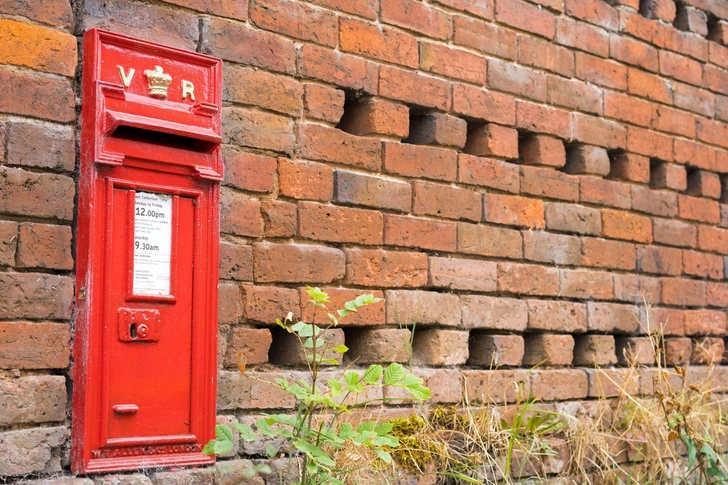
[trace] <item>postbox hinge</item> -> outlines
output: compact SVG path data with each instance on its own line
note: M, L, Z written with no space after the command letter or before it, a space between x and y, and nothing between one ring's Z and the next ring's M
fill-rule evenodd
M79 301L84 301L86 297L86 287L84 286L79 289L79 293L78 297Z

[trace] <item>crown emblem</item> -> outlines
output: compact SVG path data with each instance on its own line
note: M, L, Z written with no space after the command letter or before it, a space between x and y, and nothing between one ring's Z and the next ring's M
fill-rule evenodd
M148 80L149 96L166 100L168 93L168 88L172 81L172 77L168 74L164 72L162 66L155 66L154 70L145 70L144 73Z

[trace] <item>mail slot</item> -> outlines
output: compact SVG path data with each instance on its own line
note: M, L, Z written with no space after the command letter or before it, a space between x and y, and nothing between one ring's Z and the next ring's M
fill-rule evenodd
M76 325L74 340L72 468L77 474L176 465L210 464L214 459L200 452L214 431L217 342L217 273L219 253L219 193L223 172L221 156L221 60L212 57L176 49L93 28L84 35L81 149L77 248Z

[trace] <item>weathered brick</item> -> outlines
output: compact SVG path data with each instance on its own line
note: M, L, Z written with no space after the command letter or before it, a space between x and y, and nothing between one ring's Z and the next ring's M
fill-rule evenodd
M523 365L530 366L541 366L539 365L554 366L571 365L573 360L574 340L573 336L569 335L550 334L547 333L543 334L527 334L525 337L525 351L523 361Z
M666 338L664 341L664 354L667 365L675 365L682 366L690 363L692 356L692 339L688 338Z
M263 286L242 286L242 299L241 304L243 308L244 315L246 319L269 324L275 323L277 318L284 319L289 312L292 312L293 318L299 318L300 315L299 310L300 305L298 292L294 289Z
M386 323L385 312L385 304L381 301L360 308L355 312L351 312L346 317L340 318L339 325L344 326L364 325L368 326L379 325ZM366 293L383 300L384 296L383 291L361 290L325 287L321 290L327 293L331 302L326 304L329 311L343 309L346 302L353 300L359 296ZM321 325L329 325L331 321L326 312L312 305L306 288L300 288L301 317L304 321Z
M409 143L459 148L463 148L466 142L467 128L467 122L460 118L440 113L428 113L421 116L416 116L412 118L410 126L410 133L407 140Z
M400 139L408 137L409 131L409 109L405 105L377 98L368 98L359 102L346 105L344 114L337 128L351 134L361 136L377 134L396 137Z
M346 345L350 348L345 357L360 364L368 364L386 362L407 362L411 351L411 333L409 329L385 328L387 329L346 329Z
M412 186L408 183L394 179L373 176L342 170L334 170L334 201L341 203L347 203L406 212L410 211L412 195Z
M457 114L504 125L514 125L516 121L516 101L510 96L473 87L460 84L454 84L452 89L453 111Z
M557 167L563 167L566 163L566 152L562 141L554 137L542 135L531 135L520 140L519 147L519 153L521 162L529 165L543 165Z
M383 165L384 171L405 176L450 181L454 181L457 176L457 151L432 147L385 142L383 150Z
M496 59L488 59L488 76L487 83L490 88L510 93L537 101L545 102L547 98L547 77L543 72Z
M20 16L46 24L69 28L73 18L73 13L70 4L60 0L52 0L45 2L41 5L19 2L12 0L4 0L0 5L0 12L13 15Z
M426 42L420 42L419 48L420 69L447 77L470 82L479 85L484 85L486 81L486 74L487 68L486 61L482 56L473 54L464 50L450 48L441 44L430 43Z
M419 105L444 110L449 109L450 105L449 95L450 91L450 84L443 80L387 66L381 66L379 70L379 94L385 97Z
M73 171L75 164L75 152L73 130L66 126L29 123L10 123L7 130L7 165L12 165L43 168L66 171Z
M489 158L472 156L460 153L458 157L458 182L466 184L492 188L512 193L519 193L519 168L517 165L502 161Z
M134 473L132 474L124 474L106 475L95 478L94 485L152 485L152 480L142 473ZM226 419L225 423L228 424L234 421L226 416L227 417L218 417L221 418ZM235 446L233 451L236 451L234 455L238 454ZM224 421L218 421L219 425Z
M20 223L18 227L18 237L16 259L16 266L26 268L46 268L64 270L73 269L73 258L71 251L72 232L70 227L43 224L27 223Z
M604 112L605 116L645 127L650 126L653 122L653 118L657 115L656 106L652 103L630 96L619 93L605 92L604 97Z
M53 427L33 428L9 431L0 433L0 454L3 458L3 472L4 476L23 475L37 473L52 473L61 471L61 458L62 454L61 447L65 444L69 434L68 428L59 426Z
M413 187L412 212L418 215L432 215L446 218L472 220L476 222L481 220L482 198L481 194L465 189L415 180Z
M518 258L522 257L522 237L519 231L510 229L480 225L459 223L457 233L457 251L461 253L472 254L476 254L486 256L496 256L512 258Z
M679 195L678 200L678 206L680 218L701 222L716 224L720 223L720 208L718 202L713 200L703 198L693 197L686 195Z
M310 362L309 356L313 356L313 349L305 349L299 336L283 331L275 332L273 343L270 354L270 362L274 364L285 366L307 366ZM332 359L338 363L333 365L340 365L344 355L331 349L344 344L345 339L344 330L340 328L330 328L321 332L317 338L323 340L323 343L317 346L316 354L326 359ZM332 365L332 363L322 362L323 366Z
M304 4L289 0L250 0L249 16L251 21L260 28L303 40L333 47L337 45L337 17L333 12L314 8Z
M517 370L467 370L463 371L464 381L464 385L468 392L468 396L475 402L485 403L489 404L493 403L498 404L506 402L510 403L516 401L519 397L519 389L522 389L528 385L529 375L526 370L515 369Z
M586 266L590 266L614 269L632 270L636 267L635 258L636 258L635 247L633 244L624 242L607 240L598 238L584 238L582 241L582 264Z
M0 421L0 425L4 426L31 423L43 423L64 421L66 417L66 401L67 395L65 378L61 376L28 376L17 379L0 381Z
M532 132L550 134L562 139L566 139L570 137L572 133L572 118L569 112L555 108L550 107L525 101L516 101L516 127L522 130Z
M413 68L418 67L418 48L416 40L412 37L394 29L364 22L359 20L347 18L341 18L339 22L339 35L340 47L344 51Z
M255 278L257 282L289 282L328 283L343 278L345 269L345 259L343 251L337 249L320 246L292 244L281 244L259 243L253 245L253 251Z
M559 265L576 265L580 264L581 258L581 243L578 237L529 230L523 232L524 250L524 258L527 260L554 264Z
M496 263L476 260L459 259L438 257L429 257L429 279L428 284L435 287L486 292L491 292L497 290L497 268Z
M648 243L652 243L652 226L651 219L648 217L637 215L627 212L608 209L602 209L602 234L607 237L611 238L628 240L637 242Z
M295 235L298 226L297 219L297 208L296 204L291 203L278 200L266 200L261 203L261 215L264 225L263 234L267 237L290 237ZM240 279L253 279L251 278L242 278ZM252 252L250 259L252 262Z
M558 271L553 268L535 265L512 263L498 263L498 290L511 293L529 295L548 295L553 296L558 293Z
M332 199L334 188L334 179L332 167L321 163L301 161L293 161L286 159L279 159L278 167L279 175L279 186L280 194L287 197L328 201Z
M620 365L631 365L635 364L644 365L655 365L655 350L651 337L621 337L616 339L616 354Z
M484 194L483 199L483 219L489 222L533 228L541 228L545 227L544 213L544 205L542 200L507 195L493 194Z
M332 123L338 123L344 113L345 93L341 90L316 84L309 83L305 83L303 104L305 116L315 119L326 121Z
M525 349L524 338L519 335L500 335L478 334L471 334L470 343L468 365L496 367L507 366L520 366L524 356Z
M638 245L636 254L637 269L644 272L666 275L680 275L682 272L682 251L678 249L658 246L646 246Z
M227 101L266 108L281 113L292 115L300 115L302 111L303 88L301 84L287 77L273 74L253 68L243 68L236 66L230 66L224 70L223 98Z
M622 64L607 60L587 54L577 52L575 59L575 69L576 77L583 80L597 85L622 91L627 90L628 84L627 78L628 74L627 67Z
M629 147L628 131L622 124L600 117L579 113L573 113L572 117L573 131L567 137L583 143L605 147L609 149L624 149ZM637 127L626 127L632 129Z
M712 282L707 282L706 292L707 304L708 306L719 307L724 307L728 306L728 283Z
M260 214L260 201L229 190L223 190L221 194L220 211L220 228L221 232L240 236L259 237L262 235L262 222Z
M647 186L637 185L631 186L632 206L633 210L655 215L666 217L676 217L678 213L678 198L676 193L667 191L657 191Z
M606 176L610 171L610 161L606 149L599 147L581 144L578 144L569 148L566 160L565 171L572 174L592 174Z
M376 64L354 56L311 44L304 44L298 51L298 74L306 78L320 80L334 85L368 93L375 94L377 89L378 68Z
M592 367L597 366L607 366L615 364L618 361L615 353L615 338L611 335L584 335L575 337L574 357L573 362L575 365Z
M720 178L718 174L702 170L693 170L688 173L687 182L687 193L694 196L711 198L714 199L720 199L722 190Z
M240 305L240 288L238 284L223 283L218 285L218 324L226 324L237 323L242 313Z
M611 158L611 168L609 174L609 178L614 179L642 183L650 183L650 159L640 155L622 152Z
M432 329L420 329L414 333L413 344L412 362L415 364L424 365L447 366L464 364L468 359L469 354L468 347L469 332L456 330Z
M579 201L579 178L575 176L567 174L549 167L540 167L522 166L520 179L521 193L536 196L543 198L550 198L568 201Z
M631 185L622 182L603 179L595 177L580 177L580 200L583 202L627 209L631 207Z
M295 143L294 126L290 118L266 112L230 107L225 107L223 111L223 142L245 147L257 148L289 154L293 152Z
M632 152L646 156L653 157L662 160L669 160L673 159L674 145L672 137L644 129L639 127L629 126L627 129L627 149Z
M675 106L704 116L713 117L716 113L716 95L707 90L701 89L685 84L676 82L673 89L674 101Z
M0 303L0 318L5 320L22 318L37 319L55 319L64 320L70 318L73 298L73 282L70 277L64 276L30 273L19 273L5 272L0 274L0 294L4 295Z
M241 409L293 409L296 403L295 399L292 395L278 387L273 381L277 378L282 378L291 383L300 379L307 379L307 373L301 372L246 372L244 375L237 371L219 371L218 378L217 401L218 411Z
M609 36L608 32L601 28L587 23L578 21L568 17L563 16L557 18L555 39L557 43L563 45L586 51L601 57L607 57L609 53Z
M395 251L352 249L346 249L346 271L345 282L354 285L377 287L417 287L426 285L428 276L428 261L426 253L418 253Z
M243 190L257 192L273 192L277 164L276 158L246 153L237 150L231 146L224 146L222 151L225 168L225 177L224 184L230 186Z
M464 149L465 153L478 156L492 156L510 159L518 159L518 133L515 129L493 124L484 124L486 125L475 126L468 130L467 139Z
M0 212L18 215L69 220L73 219L73 200L75 192L75 184L71 178L61 175L37 173L29 172L21 169L0 167Z
M16 114L52 120L62 122L69 122L75 119L74 104L74 96L70 80L45 76L28 72L1 70L0 75L0 82L4 87L0 96L0 112Z
M610 303L605 303L587 302L587 330L590 331L616 333L634 333L639 329L640 323L638 319L637 307L633 305L629 305Z
M557 46L533 36L518 35L518 60L520 63L560 74L569 77L573 76L574 64L574 54L568 49L563 47ZM557 37L558 35L558 21L557 23Z
M545 222L547 230L553 230L580 234L597 235L601 233L601 217L598 210L578 205L550 202L545 203Z
M586 308L585 304L562 301L528 300L529 315L528 328L530 330L572 333L582 333L586 331L587 325Z
M699 86L702 84L703 74L702 65L697 61L681 55L665 50L659 50L659 56L660 74L665 75L687 83Z
M460 301L457 295L422 291L402 290L386 290L385 295L387 319L387 323L394 324L409 325L414 324L452 326L458 326L461 321L461 314Z
M641 314L642 330L646 332L653 332L658 328L667 336L685 336L685 323L687 311L683 310L663 308L653 308L651 313L641 309Z
M317 125L307 124L299 127L298 155L305 158L330 162L340 163L370 170L378 170L381 164L380 143L376 140L358 137L333 128Z
M613 368L609 369L602 368L600 369L586 369L588 377L589 397L601 398L616 397L620 396L627 392L631 394L635 394L639 392L639 381L640 376L635 376L631 369L617 369ZM618 449L613 452L624 462L627 457L627 449Z
M688 306L704 306L706 301L706 282L680 278L663 278L660 285L661 291L660 298L660 302L667 305Z
M664 219L653 218L653 234L655 242L674 246L685 247L696 247L697 241L697 231L695 226L684 222Z
M603 94L601 89L588 83L574 79L565 79L558 76L547 75L548 103L558 106L576 109L590 113L597 114L601 114L603 104L602 100Z
M708 277L714 279L722 279L724 274L724 262L721 256L694 251L683 250L683 273L688 275L704 277Z
M226 351L223 365L226 367L234 367L261 364L268 361L268 352L270 348L272 340L270 329L264 329L241 327L233 328L227 341Z
M725 312L712 310L690 310L685 312L685 335L690 336L702 336L706 335L717 336L725 336L727 327Z
M0 324L0 368L25 369L61 369L68 367L70 355L70 327L66 324L31 322L9 322Z
M62 31L48 28L8 19L1 19L0 28L0 63L26 67L36 70L68 76L74 76L77 60L76 39L71 35Z
M382 244L384 223L382 213L378 211L363 209L320 204L312 202L299 202L298 209L299 235L306 238L323 241L352 243L374 245Z
M528 310L526 302L522 300L509 298L500 298L476 295L463 295L459 298L462 309L462 328L519 331L525 331L528 321Z
M450 252L455 252L457 247L457 227L455 222L447 222L388 214L384 214L384 244L427 249Z
M616 292L613 291L613 279L611 273L589 270L560 270L559 287L559 295L563 297L585 299L610 300Z
M658 162L651 165L651 169L650 186L655 189L660 188L666 188L681 191L687 189L687 173L685 167L678 165L662 162Z
M632 274L613 274L614 286L614 298L619 301L636 303L637 304L644 304L645 300L650 301L657 301L659 296L659 278Z
M411 0L380 0L381 10L381 17L384 22L399 26L403 28L417 32L421 34L439 39L445 40L450 38L452 33L452 21L450 17L442 11L425 4Z
M569 15L600 26L611 31L616 30L618 25L618 11L611 6L607 2L603 2L596 0L564 0L564 10Z
M495 17L497 21L513 27L545 37L549 39L553 39L555 34L555 18L553 14L534 5L518 0L503 0L496 4L496 10Z
M454 29L453 42L458 45L472 48L487 54L495 55L506 59L515 60L517 56L517 36L515 32L509 29L482 20L455 14L454 19ZM493 8L494 4L484 4L488 7ZM469 6L475 5L471 2L465 0ZM463 1L461 0L445 0L448 1Z
M610 35L609 43L610 57L630 65L636 66L652 72L657 72L659 67L658 62L658 52L656 48L646 43L614 33Z

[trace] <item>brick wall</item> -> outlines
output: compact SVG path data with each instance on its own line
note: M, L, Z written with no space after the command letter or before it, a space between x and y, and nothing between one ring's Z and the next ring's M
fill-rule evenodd
M504 384L521 379L533 395L546 401L585 400L597 396L594 365L614 366L613 377L624 371L624 349L639 349L645 342L640 292L655 303L654 321L665 322L667 356L695 366L722 359L726 334L728 219L728 2L721 0L391 0L84 0L0 1L0 363L0 482L68 473L70 414L70 342L73 338L74 226L80 81L79 40L87 28L100 27L224 58L224 156L226 167L221 213L219 420L247 422L264 411L293 409L291 399L254 379L301 374L302 360L270 323L288 312L313 319L303 291L306 284L323 286L338 304L366 290L386 300L349 320L332 338L346 343L356 364L408 358L396 349L409 339L415 322L413 362L432 390L434 403L458 403L466 390L471 399L510 400ZM239 460L211 470L95 478L97 483L223 483L247 464L242 458L262 451L246 445L230 454ZM43 483L92 484L88 477ZM247 363L246 377L236 371L240 354ZM545 361L534 373L523 370Z

